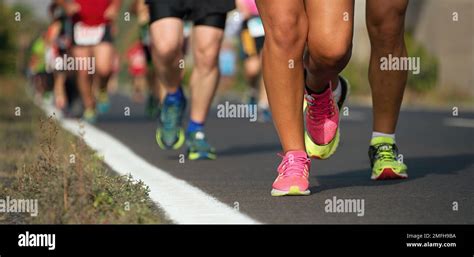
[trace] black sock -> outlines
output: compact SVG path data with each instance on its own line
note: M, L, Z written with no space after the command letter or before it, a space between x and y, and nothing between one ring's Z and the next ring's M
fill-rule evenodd
M307 91L310 95L315 94L319 95L320 94L321 94L326 91L329 86L329 84L328 84L319 91L315 91L311 89L306 85L305 86L305 87Z

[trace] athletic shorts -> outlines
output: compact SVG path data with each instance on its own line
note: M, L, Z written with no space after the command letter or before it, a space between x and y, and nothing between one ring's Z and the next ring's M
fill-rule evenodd
M264 35L263 26L261 20L259 16L255 16L248 19L243 22L242 29L240 33L240 41L242 58L246 59L246 58L258 55L263 48L265 36Z
M215 27L221 29L225 28L227 13L236 7L233 0L148 0L146 1L149 6L150 16L150 24L160 19L172 17L178 18L184 20L188 20L193 21L194 25L197 26L202 25Z
M86 37L82 37L77 34L78 33L77 28L78 30L78 22L73 25L72 34L72 41L74 46L95 46L101 43L107 42L108 43L113 43L112 28L110 24L104 24L102 25L104 29L103 32L98 31L97 33L101 33L102 35L101 36L96 38L91 37L93 38L90 40L86 40ZM97 29L97 27L92 27L93 29ZM91 34L95 34L96 32L95 31Z

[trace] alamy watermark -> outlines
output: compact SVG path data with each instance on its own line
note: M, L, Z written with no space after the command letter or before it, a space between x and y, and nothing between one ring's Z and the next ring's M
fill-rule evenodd
M76 57L68 56L65 54L61 57L56 57L55 60L54 69L58 71L86 71L91 75L95 73L95 57Z
M333 198L325 200L325 212L328 213L354 213L359 217L361 217L365 215L365 203L364 199L338 199L335 195Z
M416 75L421 73L420 72L420 57L402 57L392 56L392 54L389 54L388 57L382 57L380 60L380 70L385 71L412 71L412 73Z
M232 104L227 101L223 104L218 104L217 107L217 117L220 118L242 118L249 119L250 122L254 122L257 121L257 105L255 104Z
M29 231L26 231L26 232L18 235L18 246L21 247L45 247L49 250L54 250L56 249L55 238L56 240L55 234L40 234L30 233Z
M8 196L4 199L0 199L0 213L29 213L32 217L36 217L38 214L38 200L36 199L13 199Z

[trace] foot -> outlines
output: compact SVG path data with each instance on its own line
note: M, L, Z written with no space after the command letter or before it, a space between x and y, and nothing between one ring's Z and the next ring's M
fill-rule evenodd
M214 148L210 146L206 139L206 137L203 131L197 131L189 134L187 138L187 142L188 150L187 155L189 160L203 160L207 159L210 160L214 160L217 158L216 153Z
M88 123L92 124L96 123L97 119L97 114L95 110L93 109L85 109L82 116L82 120L83 120Z
M179 149L183 145L185 140L185 136L184 131L182 127L182 122L183 116L185 109L186 104L186 100L184 97L179 100L172 100L167 97L164 101L161 111L160 118L160 124L156 131L156 140L161 149Z
M307 156L305 151L288 151L283 158L283 159L278 168L278 176L274 182L272 188L271 195L274 196L301 195L308 195L310 194L308 177L309 178L310 165L311 161Z
M110 103L108 93L104 91L105 92L100 92L97 99L97 110L99 114L103 114L107 113L110 109Z
M403 163L397 160L398 154L398 149L393 139L388 137L376 137L371 140L371 144L369 148L369 156L371 164L372 172L371 179L375 180L379 180L402 179L408 177L407 172L407 166Z
M348 83L344 78L339 77L341 84L341 95L338 100L334 98L331 87L328 87L322 94L305 94L305 107L306 111L305 118L305 142L307 154L312 158L326 159L333 155L338 147L340 134L339 129L339 111L342 107L347 97L349 89Z

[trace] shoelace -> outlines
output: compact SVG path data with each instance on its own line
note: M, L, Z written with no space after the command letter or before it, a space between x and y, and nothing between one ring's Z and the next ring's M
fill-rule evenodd
M316 100L313 96L307 95L306 99L307 99L309 107L308 107L307 111L311 120L322 120L322 118L325 118L333 116L335 114L334 109L334 105L332 97L321 97L317 99Z
M391 161L396 160L396 155L394 149L394 147L390 144L379 144L375 146L376 150L376 156L375 154L376 159L378 159L382 161Z
M289 155L288 158L282 154L278 154L279 156L283 158L283 162L279 165L278 170L278 171L283 177L294 176L292 175L300 176L304 176L303 171L311 161L309 158L305 157L294 157L294 155Z

